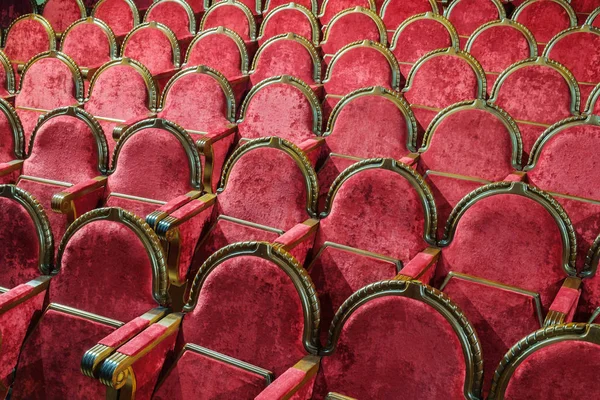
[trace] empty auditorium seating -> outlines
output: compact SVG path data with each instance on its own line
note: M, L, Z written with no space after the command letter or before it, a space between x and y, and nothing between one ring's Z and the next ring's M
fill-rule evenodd
M23 159L26 155L24 133L19 117L13 107L5 99L0 99L0 166L6 171L7 164L15 160ZM1 180L6 179L6 175L3 175Z
M490 96L490 101L503 109L514 118L518 125L522 135L524 156L528 156L534 143L541 133L552 124L579 112L580 95L577 82L571 72L559 63L542 57L538 57L521 61L514 64L500 74L495 83Z
M506 16L505 10L500 0L453 0L444 11L444 16L452 23L459 35L460 39L460 48L464 49L467 41L473 32L481 26L489 22L497 20L503 20Z
M475 30L469 39L466 45L465 50L478 60L486 74L487 86L486 84L488 94L490 93L497 78L502 72L516 62L537 56L537 44L534 37L528 29L519 23L509 19L489 22L481 26Z
M213 4L205 13L200 23L199 31L202 31L220 26L227 28L237 33L245 42L250 51L250 54L254 54L256 46L254 42L256 39L256 23L251 10L244 4L236 0L224 0Z
M103 21L111 28L119 43L120 43L127 34L131 30L140 23L140 18L138 10L132 0L98 0L95 4L91 14L94 17Z
M172 30L178 41L182 52L186 51L189 44L196 34L196 23L194 11L185 0L160 0L154 2L148 9L144 17L144 22L148 22L155 21L163 24Z
M84 85L82 76L75 62L66 55L56 51L48 51L39 54L32 58L24 67L20 84L20 88L15 100L15 107L23 125L26 146L28 145L31 134L40 116L47 112L59 107L72 106L78 106L83 102L84 92Z
M433 0L385 0L382 4L379 12L388 31L388 35L393 34L402 23L409 18L415 15L431 12L433 14L440 14L437 3Z
M12 66L10 61L2 51L0 51L0 98L5 98L10 97L15 94L16 89L15 74Z
M264 0L263 3L264 4L263 11L264 15L268 14L272 11L281 7L282 6L286 6L292 9L298 6L302 7L306 9L311 12L313 16L318 15L319 9L319 2L316 0L302 0L295 2L291 7L290 4L287 0Z
M222 74L215 70L204 66L184 68L170 80L163 93L161 106L157 116L174 122L183 127L195 142L201 153L203 168L205 172L203 179L207 191L215 191L219 182L224 161L235 139L235 123L236 109L234 95L230 85Z
M320 40L320 31L317 19L309 9L297 3L287 3L272 9L264 16L260 28L258 40L259 46L272 37L286 33L294 33L304 37L311 42L315 46L319 46Z
M600 83L600 68L598 68L598 59L600 59L600 28L585 26L572 28L563 31L557 35L549 42L544 50L543 56L556 61L562 64L571 71L578 82L581 95L581 106L582 112L584 108L590 93L596 84Z
M319 21L322 25L322 29L325 30L328 25L337 14L346 9L358 6L370 10L374 13L377 13L377 9L374 0L324 0L321 5L320 11L318 17Z
M519 130L513 119L504 111L479 99L454 104L443 110L434 118L424 136L422 145L420 149L419 166L434 196L438 212L438 225L442 230L451 211L465 195L479 187L491 182L504 180L515 170L521 169L522 155L522 143Z
M44 2L42 15L51 25L59 39L64 31L73 23L78 20L87 16L85 6L81 0L47 0Z
M481 66L469 53L452 48L434 50L420 58L410 70L403 92L406 99L410 104L421 130L426 130L435 115L449 105L465 100L484 99L486 94L486 80L484 72Z
M60 45L60 51L64 53L73 59L79 67L84 78L89 81L95 72L100 66L109 61L118 57L118 48L114 34L108 25L101 20L90 16L89 18L78 21L67 28L63 34Z

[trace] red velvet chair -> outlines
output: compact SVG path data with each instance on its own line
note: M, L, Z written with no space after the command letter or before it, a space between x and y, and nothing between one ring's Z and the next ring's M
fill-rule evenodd
M600 83L600 68L598 68L598 60L600 60L600 28L585 25L578 27L568 29L560 33L549 42L544 50L543 56L547 57L560 63L570 70L578 81L581 98L581 111L583 111L588 98L595 85Z
M196 33L196 21L194 11L188 3L184 0L160 0L154 2L148 9L144 17L144 22L149 22L154 21L163 24L172 30L178 41L182 53L186 52L189 45Z
M437 220L436 207L431 193L422 177L409 166L390 158L372 158L357 162L341 172L329 189L315 242L307 262L307 269L317 289L322 310L321 319L325 335L335 312L352 293L370 283L380 280L393 278L411 263L420 262L434 264L439 250L427 247L436 243Z
M322 30L324 30L334 17L337 14L344 10L358 6L371 10L375 15L377 12L377 8L374 0L324 0L321 4L320 11L318 17L319 21L322 26Z
M12 66L10 61L6 55L0 50L0 98L4 99L11 98L15 94L16 90L15 74Z
M452 210L466 194L482 186L492 182L505 180L514 170L520 170L522 161L522 140L516 122L503 110L480 99L454 104L441 111L433 120L425 134L421 148L418 166L430 187L436 202L438 213L438 225L442 230Z
M217 188L224 162L234 142L236 129L235 122L236 111L234 94L225 77L217 71L204 66L185 68L175 75L168 83L163 93L161 107L158 113L158 117L172 121L183 127L196 143L201 156L202 167L205 174L202 180L207 191L214 192Z
M143 23L132 30L125 38L121 46L121 57L126 57L137 60L147 68L155 80L160 91L164 88L166 84L173 76L181 66L180 55L180 49L177 38L171 29L161 23L153 21Z
M388 39L391 39L390 35L397 30L400 25L408 19L413 16L425 13L440 14L437 3L433 0L412 0L408 1L404 0L385 0L382 5L379 13L385 25L388 32Z
M426 54L415 63L408 76L403 91L405 98L410 104L419 125L420 130L425 131L436 115L446 107L461 101L479 99L486 99L486 81L485 74L480 64L468 53L451 47L446 49L439 49Z
M87 12L82 0L45 0L43 7L42 16L50 23L56 34L58 40L61 38L63 32L73 23L83 18L87 18Z
M600 115L600 82L593 90L590 94L586 107L586 111L584 111L588 114L591 114Z
M253 15L256 20L259 20L263 11L263 0L238 0L239 2L243 4L251 11ZM215 3L219 2L223 0L213 0L212 5L217 4Z
M394 31L388 30L388 37L390 41L390 49L396 58L398 62L402 76L407 77L414 63L420 58L431 51L450 47L459 48L459 38L457 33L453 26L445 17L428 11L427 13L415 15L407 19Z
M288 378L291 371L295 379L293 363L313 365L318 363L316 334L319 326L319 305L316 299L315 289L305 271L290 254L278 247L262 242L246 242L229 245L209 258L196 276L183 314L171 314L160 322L166 329L155 329L151 326L107 359L100 371L100 380L109 386L118 387L121 382L117 376L132 366L162 375L152 397L155 400L212 399L222 398L237 399L253 399L276 377ZM173 354L164 365L144 355L155 346L169 347ZM223 330L226 334L214 335L215 330ZM304 398L311 393L303 392Z
M99 67L104 64L114 59L118 58L118 47L115 36L109 26L101 20L93 17L77 21L66 29L63 34L60 46L60 51L66 54L74 60L79 67L84 78L88 82Z
M56 40L54 31L48 21L40 15L36 14L28 14L20 17L13 21L5 33L3 42L4 46L3 50L5 54L11 61L18 84L19 78L17 73L21 73L26 63L37 54L56 49Z
M571 27L577 26L577 17L574 11L567 1L563 0L528 0L522 4L513 12L512 19L522 24L530 30L534 36L538 45L538 54L542 54L544 47L555 35L564 30Z
M107 63L100 67L91 79L88 95L84 107L91 114L99 121L107 138L109 149L111 155L120 135L126 127L138 121L154 116L158 100L158 89L155 82L147 68L137 61L127 58L121 58Z
M136 6L132 0L98 0L91 13L92 17L102 20L110 27L117 39L118 43L121 43L127 33L140 23L140 18L138 10Z
M0 185L0 227L0 259L3 267L0 276L0 304L3 308L0 312L0 333L3 339L0 345L0 396L5 397L13 379L13 371L18 359L20 348L25 338L31 319L41 310L46 290L52 273L56 272L54 268L54 242L47 217L39 203L28 193L12 185Z
M551 126L552 124L579 112L580 96L577 82L572 73L559 63L542 57L519 61L500 74L495 83L490 96L490 102L502 108L515 119L520 129L523 141L523 153L528 156L534 143L544 130Z
M498 20L502 20L506 18L506 13L503 5L500 0L453 0L444 11L444 16L452 23L459 35L460 39L460 48L464 50L467 41L474 31L481 26L492 21Z
M380 17L374 12L369 9L358 7L349 8L339 12L331 18L324 32L321 47L323 54L324 63L327 65L335 53L347 45L354 42L364 40L369 40L380 43L384 46L387 46L387 34L385 26Z
M585 22L586 25L588 25L596 27L600 27L600 7L598 7L590 14Z
M301 36L292 33L288 33L273 37L267 41L259 48L254 57L250 74L250 81L253 86L264 80L275 76L284 75L294 76L309 85L318 96L322 97L321 72L321 58L317 50L308 40Z
M26 155L25 142L23 128L16 112L9 102L0 98L0 169L6 171L9 165L15 164L19 163L16 160L24 159ZM14 178L10 179L12 174L10 173L0 178L0 182L8 178L14 182ZM16 165L14 169L19 167Z
M319 0L301 0L297 2L294 2L294 6L289 7L292 9L296 8L295 6L300 6L307 9L311 12L313 16L317 15L319 11ZM263 15L267 15L268 14L275 9L284 6L290 6L290 3L286 0L264 0ZM284 31L279 33L285 33Z
M313 399L359 399L460 399L481 399L482 375L482 354L479 342L472 326L458 307L442 293L430 287L415 282L384 280L367 286L354 293L339 309L331 326L327 347L319 351L323 356L316 378ZM289 380L277 379L256 399L263 400L285 398L280 393L292 393L287 388L291 385ZM294 390L302 386L300 371L295 371L299 376L294 382Z
M589 16L592 15L597 8L600 7L600 2L597 0L573 0L569 3L576 13L578 20L578 25L583 25L586 21Z
M187 52L184 67L198 66L203 65L216 70L225 76L231 85L236 99L236 104L240 103L242 98L246 91L248 86L249 56L244 41L238 34L231 30L220 26L200 32L195 38L190 45Z
M322 132L322 121L323 117L318 98L310 87L300 79L287 75L269 78L255 85L247 95L241 107L238 123L238 131L240 139L244 140L264 137L277 136L290 141L296 145L303 147L302 143L309 141L314 143Z
M15 99L15 107L23 125L26 147L40 116L47 112L56 108L68 106L78 106L84 101L84 85L81 73L75 62L63 53L55 51L48 51L37 55L26 64L22 73L19 90Z
M466 45L465 50L477 59L482 66L486 74L487 86L486 84L488 96L489 95L498 76L506 69L515 63L533 57L537 57L537 44L533 35L527 28L515 21L508 19L490 22L481 26L473 32Z
M484 358L484 392L489 391L493 371L511 345L520 338L544 325L555 324L566 318L572 319L580 292L578 288L579 278L575 277L576 240L573 227L563 208L547 193L521 182L502 181L490 184L477 189L465 196L454 209L447 222L444 237L438 244L443 247L431 282L450 297L461 309L474 326L481 341ZM416 277L416 273L411 270L409 276ZM419 279L427 283L430 277Z
M542 399L540 398L553 399L567 398L574 399L588 399L600 397L600 387L595 384L596 372L600 366L600 326L579 323L553 326L532 333L522 339L512 347L498 366L494 374L493 386L488 399L493 400ZM564 375L567 369L577 380L565 379Z
M39 8L38 4L36 0L25 0L23 1L12 1L4 6L1 14L0 12L0 29L3 31L10 26L11 23L18 18L23 15L30 14L39 14Z
M42 314L22 347L12 391L12 399L101 399L120 395L80 372L80 364L88 371L94 372L107 357L136 334L166 315L169 302L167 274L162 250L158 239L147 224L132 214L118 208L103 208L84 214L68 230L58 250L56 275L52 280ZM139 398L148 398L156 382L141 369L133 368L125 379L134 377ZM158 359L165 356L168 346L154 348L152 355ZM94 351L82 360L82 355L94 345ZM127 391L123 390L120 396L125 396Z
M349 44L336 53L328 66L323 82L326 95L323 105L324 114L326 119L341 98L355 90L366 87L375 86L382 86L394 90L399 90L401 79L398 64L393 54L385 47L377 42L366 40Z
M320 191L319 200L319 209L322 210L325 198L334 180L347 168L358 160L376 157L387 157L400 160L417 150L417 132L416 121L409 105L398 93L379 86L374 86L357 90L347 95L337 104L329 118L326 131L323 135L325 139L328 156L318 171L319 187ZM405 163L410 163L409 159L404 159Z
M287 3L274 8L265 15L261 24L258 38L257 39L259 45L263 45L266 41L275 36L287 33L294 33L307 39L317 48L320 42L320 29L316 17L308 8L296 3Z

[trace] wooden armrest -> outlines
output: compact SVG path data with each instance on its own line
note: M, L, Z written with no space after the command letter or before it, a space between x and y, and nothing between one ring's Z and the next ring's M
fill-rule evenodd
M325 400L357 400L354 398L350 397L337 393L333 392L329 392L325 398Z
M504 181L521 182L526 182L527 178L527 173L522 171L515 171L507 175L504 179Z
M0 164L0 176L5 176L10 174L18 170L21 170L24 162L24 160L13 160L8 162Z
M399 280L419 280L427 284L428 284L435 270L432 266L436 265L438 258L441 253L441 249L434 247L428 247L428 248L419 253L404 266L400 272L394 279Z
M155 113L149 113L144 116L135 117L125 121L119 122L117 124L113 129L112 136L115 141L119 140L125 130L130 126L145 119L157 117Z
M311 218L301 223L296 225L280 236L273 243L280 244L283 249L289 252L299 244L309 238L315 234L319 226L319 220Z
M52 276L41 276L24 284L19 285L8 291L0 295L0 315L23 303L31 298L44 291L48 288Z
M313 355L308 355L286 371L257 396L254 400L280 400L289 399L302 388L317 374L320 363L320 357Z
M92 179L73 186L58 193L53 196L51 202L51 207L54 212L62 214L67 214L74 213L74 201L105 186L107 182L107 176L99 176Z
M416 166L418 159L419 161L420 154L418 153L410 153L406 155L399 159L399 161L411 167L412 167Z
M560 324L568 322L577 306L580 294L581 279L577 277L570 277L566 278L554 299L551 305L548 313L544 321L544 327Z
M212 194L206 194L195 200L193 207L191 206L183 212L177 213L178 209L176 212L163 217L156 225L156 232L160 239L168 240L169 232L208 208L213 206L216 201L216 195ZM183 211L180 208L179 211ZM192 202L187 203L191 204Z
M146 216L145 220L151 227L155 228L157 223L164 218L175 211L191 201L200 197L202 193L199 191L191 191L183 195L177 197L171 200L153 212Z

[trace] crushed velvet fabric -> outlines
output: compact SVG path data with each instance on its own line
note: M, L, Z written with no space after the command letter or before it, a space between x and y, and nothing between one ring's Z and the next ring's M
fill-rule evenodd
M173 1L164 1L156 5L145 15L144 22L155 21L164 24L173 31L178 40L182 40L194 34L190 30L190 17L184 7L180 3Z
M243 40L248 41L253 40L250 36L250 27L255 24L255 20L249 20L242 8L235 4L224 4L220 6L211 8L205 15L203 22L202 30L206 30L210 28L214 28L220 26L230 29L237 33L241 36Z
M355 11L346 13L342 16L331 23L327 27L324 40L321 45L323 53L331 56L346 45L361 40L371 40L377 42L381 40L379 29L375 20L368 14L357 10Z
M69 25L78 20L86 16L84 12L83 16L77 0L48 0L45 1L42 15L49 21L56 33L57 32L64 32Z
M524 400L545 398L552 399L566 398L577 399L586 399L600 396L598 385L592 384L597 377L596 372L600 364L600 346L587 342L572 340L549 344L540 349L526 358L517 368L508 384L504 398L512 400ZM577 383L564 378L565 370L572 371L577 377Z
M288 275L275 264L270 261L251 256L239 256L227 260L216 266L206 278L198 294L198 302L194 310L187 314L182 323L183 341L200 345L271 371L277 376L293 365L306 354L302 339L304 327L303 309L299 294ZM220 335L214 335L215 329L220 331Z
M429 0L412 0L408 1L404 0L385 0L380 12L380 14L388 31L395 31L405 20L414 15L433 11Z
M258 40L260 45L270 38L280 34L291 32L304 37L311 42L313 41L313 28L307 15L296 9L284 8L268 14L263 21L261 28L262 35Z
M137 60L147 67L150 72L153 76L163 73L171 71L175 68L174 61L174 50L170 41L166 34L161 29L148 26L141 29L136 30L134 34L130 36L122 50L122 54L127 57Z
M132 10L126 1L122 0L103 0L96 8L93 16L105 22L112 30L117 37L123 37L134 28L134 15Z
M500 19L499 10L492 0L458 0L453 3L452 8L449 13L445 13L446 18L448 18L455 28L460 38L460 48L464 47L469 36L480 26L488 22Z
M214 33L205 35L194 41L192 46L189 50L188 56L186 62L186 66L193 66L204 65L217 70L223 74L229 80L238 77L242 74L242 57L239 49L235 41L226 33Z
M110 47L109 38L103 29L97 24L85 22L81 22L75 26L62 38L61 51L68 55L76 62L78 66L88 68L96 68L111 60Z
M463 398L466 375L466 364L459 340L452 327L444 317L430 306L422 302L408 298L391 295L374 299L359 307L344 324L335 353L322 359L315 386L313 399L323 399L328 392L337 392L360 399L374 398L383 399L396 398L399 392L406 398L451 399Z
M191 393L195 393L195 398L199 400L220 399L251 399L258 395L266 385L265 378L261 376L230 364L189 350L184 350L183 354L177 361L174 367L168 373L166 378L157 389L153 397L156 400L183 400L188 399Z
M288 5L290 3L286 0L264 0L263 3L264 8L263 13L265 15L270 11L271 11L277 7L284 5ZM293 3L303 6L315 14L318 14L317 10L312 10L312 0L300 0ZM323 2L319 2L319 4L321 3Z
M51 49L49 34L45 27L37 20L23 19L13 26L6 34L3 51L10 60L14 62L16 61L24 63L37 54Z
M80 317L54 310L47 310L39 324L27 340L20 355L18 367L12 394L12 399L42 400L61 400L69 398L101 399L105 398L106 388L98 381L85 376L81 373L79 368L83 354L115 328Z
M74 105L78 103L76 96L74 75L68 65L59 59L54 57L47 57L38 60L29 67L21 82L21 89L15 100L15 105L49 110L63 106Z
M513 19L527 27L533 34L539 46L540 54L545 44L549 42L551 38L561 31L571 26L570 19L567 11L560 3L550 0L542 0L531 2L526 6L522 10L517 16L513 16Z
M9 27L10 23L22 15L29 14L34 12L33 2L27 1L14 0L6 2L0 10L0 26L3 30Z
M296 77L300 79L309 85L313 85L316 83L314 79L314 66L312 58L308 48L304 46L302 42L293 39L281 38L270 43L268 46L260 48L255 57L254 64L254 70L250 77L251 82L254 86L261 81L268 78L281 75L288 75Z
M15 152L16 149L14 129L12 125L5 112L0 108L0 163L3 163L11 161L17 158ZM22 152L25 149L21 149Z
M271 136L277 136L290 141L297 145L310 138L316 136L313 132L314 111L307 95L299 88L289 83L279 82L264 86L251 97L246 97L246 113L238 124L239 137L252 139Z
M324 27L329 24L329 23L335 15L344 10L358 6L368 9L370 8L369 0L324 0L322 3L320 15L318 17L321 24Z

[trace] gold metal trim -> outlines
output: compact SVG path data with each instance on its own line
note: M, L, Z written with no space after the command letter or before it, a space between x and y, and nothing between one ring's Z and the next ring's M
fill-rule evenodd
M145 13L143 21L144 23L149 22L148 19L152 17L150 15L153 9L160 5L168 2L175 3L179 4L186 12L188 17L188 24L189 32L192 36L196 34L196 21L194 12L190 5L186 1L180 0L163 0L157 1L155 0L148 8Z
M310 0L311 6L310 10L306 7L299 4L293 3L288 3L277 7L269 11L270 4L270 0L265 0L265 6L263 12L267 12L267 16L273 11L279 8L303 8L311 12L310 16L316 20L315 16L318 14L319 8L317 0Z
M400 24L394 32L390 45L390 50L393 52L396 48L398 40L403 31L411 24L420 20L433 20L445 27L451 39L452 47L459 49L460 45L458 33L450 21L442 15L435 12L429 12L428 12L415 15L408 18ZM398 62L401 64L408 64L413 65L413 63L406 63ZM383 8L382 10L382 19L383 17Z
M41 15L34 11L34 13L26 14L21 16L13 21L9 26L4 33L4 37L3 48L5 48L11 31L13 27L23 20L34 20L40 23L44 28L48 36L49 46L50 46L48 50L51 51L56 50L56 34L49 21ZM36 1L31 1L31 4L36 4Z
M80 17L85 19L87 15L87 11L85 6L82 0L72 0L76 3L80 11ZM42 11L37 13L42 14L43 14L50 0L45 0L40 6L42 10L40 10ZM62 36L60 32L56 32L57 37L60 38L60 36Z
M590 13L585 22L584 25L587 25L592 26L596 18L600 16L600 6Z
M131 9L133 17L133 28L140 24L140 17L138 9L136 5L133 0L123 0L129 7ZM95 4L90 14L90 16L95 17L97 10L106 0L98 0Z
M0 66L4 69L6 82L6 88L10 95L15 94L16 90L16 82L13 68L10 61L3 51L0 49Z
M595 87L590 94L586 105L585 114L592 114L597 102L600 98L600 82L599 84L595 86Z
M596 318L600 315L600 307L598 307L592 314L588 322L590 324L594 322Z
M320 45L320 41L319 37L320 33L319 24L315 16L317 12L312 11L302 5L291 2L293 3L284 4L277 7L268 12L264 17L259 30L258 39L262 38L264 34L264 30L268 20L274 15L279 12L289 9L297 10L298 11L306 16L311 26L312 38L311 37L312 43L316 48ZM311 3L314 11L318 7L316 0L311 0ZM267 8L269 4L269 0L267 0Z
M347 396L337 393L333 392L329 392L325 398L325 400L357 400L357 399Z
M154 199L147 198L136 196L120 193L112 192L108 197L108 198L113 197L121 198L131 200L148 203L157 205L161 206L165 204L167 202Z
M24 131L19 117L15 110L9 102L4 99L0 98L0 112L4 114L11 128L13 134L14 146L14 153L17 159L22 159L26 158L25 139ZM12 66L11 69L12 72Z
M326 8L328 4L328 0L324 0L321 5L321 7L319 13L316 17L320 20L323 17L326 11ZM376 4L374 0L366 0L369 4L369 8L373 13L377 13L377 9ZM323 24L325 28L328 24L327 25ZM328 22L331 23L331 20ZM333 21L333 16L332 19Z
M431 170L427 170L423 176L425 178L431 175L434 176L439 176L446 177L454 179L458 179L466 181L476 182L483 185L491 183L491 181L472 176L470 176L459 174L451 173L440 171Z
M600 235L596 237L593 243L590 247L586 256L585 264L583 269L580 274L580 277L584 278L591 277L595 276L598 266L600 259ZM600 306L597 311L600 313Z
M79 25L85 24L89 24L96 25L102 30L107 37L109 44L109 54L111 59L116 59L118 56L118 47L115 36L112 30L106 23L99 19L90 16L90 17L80 19L74 22L69 26L68 26L63 33L59 49L62 53L65 40L70 31ZM85 66L80 66L81 68Z
M553 47L563 38L570 35L578 33L587 33L594 34L600 37L600 28L594 26L586 25L581 25L568 28L560 32L550 39L544 50L542 54L543 57L551 58L550 53Z
M349 14L358 13L367 15L375 24L379 32L379 42L384 46L388 46L387 39L387 31L385 26L381 18L373 10L364 8L365 7L355 6L357 7L348 8L337 13L329 22L325 28L324 35L321 46L326 43L329 38L330 31L332 26L337 22L344 17Z
M425 14L429 13L443 17L442 13L440 13L440 11L436 1L434 0L428 0L431 7L431 11L429 11ZM397 1L395 0L385 0L383 3L379 14L383 20L385 17L385 13L389 4L393 1Z
M331 248L359 255L360 256L370 258L387 262L394 264L396 268L396 274L400 273L404 266L402 260L391 257L377 253L341 244L329 241L325 241L318 251L314 258L307 267L307 271L311 271L314 264L321 256L324 251L328 248Z
M125 325L123 322L96 314L88 312L78 309L60 304L56 303L52 303L48 306L47 311L54 310L86 319L115 328L118 328Z
M465 51L470 52L471 48L478 36L488 29L499 27L510 27L520 32L525 38L529 47L529 57L537 57L538 53L537 42L536 44L535 38L529 29L520 23L505 17L501 18L503 19L488 22L477 28L471 35L465 46ZM497 72L491 71L486 71L487 74L499 75L501 71Z
M570 23L571 27L577 26L578 23L577 16L571 5L567 1L563 0L549 0L560 5L565 11L569 15ZM543 0L528 0L519 5L514 11L512 15L511 19L518 22L517 20L520 14L525 8L534 3L538 2ZM543 44L541 43L538 42L538 44Z
M251 41L256 40L256 22L253 14L251 10L244 4L235 0L224 0L213 4L211 7L206 10L201 20L199 27L200 31L204 31L204 26L208 17L214 9L225 6L232 6L240 8L245 15L247 19L249 28L249 36Z
M227 36L234 41L240 53L241 63L240 69L242 74L245 75L248 73L249 65L249 58L246 46L244 40L235 32L225 27L219 26L220 27L213 28L199 32L192 41L188 47L185 58L184 67L188 65L190 55L199 40L207 36L214 34L221 34Z
M237 218L225 215L220 215L216 220L223 220L250 227L266 231L275 233L279 235L283 235L284 231L280 229L261 224L255 223Z
M151 21L149 22L145 22L137 26L128 33L125 37L121 46L120 57L126 57L125 52L128 41L138 32L144 29L150 28L151 29L155 29L161 32L166 36L169 41L171 45L171 50L173 55L172 60L175 70L181 66L180 55L180 49L178 41L174 33L170 28L163 24L155 21Z
M501 1L497 0L490 0L494 5L496 8L498 12L498 18L496 19L502 20L506 18L506 12L504 6ZM454 0L450 2L450 4L445 9L443 12L444 17L446 17L449 21L450 15L455 6L461 2L461 0ZM465 37L468 38L468 36Z
M35 182L48 184L57 186L68 187L66 188L73 186L73 184L68 182L54 180L43 178L32 176L24 175L20 175L19 177L19 181L24 180L26 180Z

